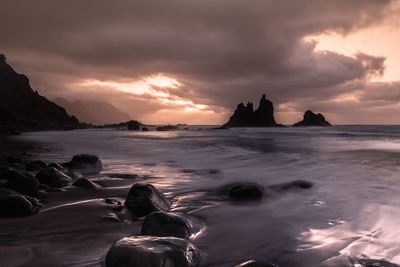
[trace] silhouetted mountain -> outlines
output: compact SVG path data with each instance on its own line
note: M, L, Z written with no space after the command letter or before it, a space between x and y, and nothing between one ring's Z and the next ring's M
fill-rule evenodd
M4 55L0 54L0 127L5 128L10 126L23 128L52 129L56 129L75 128L80 127L79 121L74 117L67 114L65 109L46 99L31 88L28 78L24 75L16 73L11 66L6 63L6 59Z
M275 121L273 113L274 113L274 108L272 102L265 98L265 93L261 99L258 109L255 112L253 109L253 103L248 102L246 106L242 103L239 104L227 123L222 126L226 127L271 127L278 126Z
M311 111L312 110L308 110L304 113L303 120L299 122L294 124L293 126L330 126L331 124L327 121L326 121L324 116L320 113L316 114Z
M100 125L116 123L123 121L127 121L131 119L129 115L121 111L109 103L93 101L82 101L78 100L71 102L66 99L58 97L58 98L53 99L54 102L61 106L65 108L68 113L69 114L77 117L81 122L94 124L95 125Z

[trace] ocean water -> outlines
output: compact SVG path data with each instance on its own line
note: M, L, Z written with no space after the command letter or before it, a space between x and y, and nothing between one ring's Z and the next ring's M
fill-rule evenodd
M91 153L99 156L105 166L101 176L136 174L139 178L126 179L121 183L107 186L120 188L127 191L132 184L137 182L153 184L174 201L173 210L188 217L193 226L192 240L201 252L201 266L233 266L247 260L267 261L282 266L395 266L400 262L400 126L334 126L325 128L318 127L304 128L241 128L226 130L213 130L209 127L192 127L188 130L164 132L141 132L112 130L78 130L62 132L36 132L24 134L16 139L37 143L42 149L32 156L48 161L65 162L77 153ZM261 201L240 203L231 201L218 193L223 186L237 182L254 182L266 188L265 194ZM275 192L268 190L269 186L277 185L295 180L305 180L314 183L313 188ZM108 249L104 247L104 256Z

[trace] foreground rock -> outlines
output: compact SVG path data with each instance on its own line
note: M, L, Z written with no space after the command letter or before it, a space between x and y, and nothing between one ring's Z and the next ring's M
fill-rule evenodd
M96 184L93 183L93 182L86 178L80 178L76 180L73 184L74 186L88 189L95 189L97 188Z
M310 110L309 110L304 113L303 120L294 124L293 126L331 126L331 124L327 121L326 121L324 116L320 113L316 114L314 113Z
M253 103L249 102L246 106L242 103L239 104L227 123L224 124L223 127L269 127L278 126L275 120L273 115L274 111L273 103L267 99L264 94L260 101L259 107L257 110L253 111Z
M52 167L47 167L38 173L35 178L39 180L39 182L53 188L58 188L63 187L69 185L72 180L69 176L62 172Z
M189 238L190 230L190 226L184 218L180 216L171 213L161 212L151 212L145 219L142 226L141 235L162 236L166 237L169 236L187 239Z
M89 174L94 173L99 173L103 168L102 163L98 157L94 155L86 154L77 154L79 155L75 155L69 163L65 164L71 171L76 171L76 172Z
M134 266L147 267L193 267L198 266L199 260L199 254L195 246L190 242L186 240L172 237L162 237L139 236L135 237L126 237L119 240L111 247L106 256L106 267L130 267Z
M139 217L144 216L152 212L157 211L166 211L170 209L171 204L169 200L159 191L152 185L148 184L134 184L131 188L126 199L125 204L126 207L133 212L134 217Z
M29 195L34 197L38 197L40 196L39 189L39 182L37 179L30 177L19 177L21 178L12 179L7 181L4 185L4 187L12 190L25 195Z
M38 205L38 201L32 198L28 198L13 191L12 190L0 189L0 217L19 217L28 216L36 214L39 210L40 206Z
M261 199L263 195L263 191L264 191L262 187L256 184L248 183L244 183L242 184L238 184L231 186L231 187L229 191L229 197L233 200L256 200Z
M34 172L39 171L47 167L47 164L44 162L40 160L36 160L34 161L30 161L26 166L26 171L30 171Z
M249 260L234 267L277 267L279 266L270 263L264 262L260 262L253 260Z

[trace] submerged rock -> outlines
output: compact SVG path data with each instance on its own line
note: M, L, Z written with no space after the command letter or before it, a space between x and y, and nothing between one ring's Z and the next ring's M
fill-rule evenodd
M166 131L179 130L179 127L171 125L166 125L168 126L161 126L156 128L157 131Z
M229 197L234 200L256 200L261 199L263 195L263 191L264 191L262 187L256 184L248 183L245 183L241 184L237 184L232 186L229 191Z
M279 266L270 263L264 262L259 262L254 260L251 260L247 261L235 266L236 267L277 267Z
M302 180L296 180L294 181L277 185L269 186L269 188L275 191L282 192L282 191L295 190L308 189L312 187L313 187L313 183L308 181Z
M106 267L130 267L134 266L147 267L193 267L198 266L199 260L199 254L195 246L190 242L181 238L168 237L137 236L135 236L137 237L126 237L119 240L111 247L106 256Z
M28 198L13 191L12 190L0 189L0 217L16 217L29 216L37 213L40 207L39 202L32 198Z
M26 165L25 170L27 171L36 172L34 171L39 171L47 167L47 164L44 162L40 160L34 160L36 161L31 161Z
M74 156L73 156L72 160L68 163L66 164L71 171L76 171L82 173L99 173L102 169L103 168L102 163L98 157L94 155L86 154L79 154Z
M52 167L47 167L38 173L35 178L39 180L39 182L54 188L58 188L63 187L69 185L72 180L69 176L62 172Z
M150 130L146 127L142 127L141 130L142 131L148 131Z
M303 120L294 124L293 126L330 126L331 124L327 121L326 121L324 116L320 113L316 114L314 113L310 110L309 110L304 113Z
M169 236L187 239L189 238L190 230L190 226L186 220L186 219L178 215L170 213L163 212L157 211L159 212L153 212L148 215L145 219L143 223L141 231L141 235L164 236Z
M97 188L96 184L93 183L93 182L86 178L80 178L76 180L73 184L74 186L79 187L85 188L88 189L95 189Z
M126 207L133 212L134 217L139 217L144 216L154 211L166 211L170 208L171 204L169 200L159 191L151 184L134 184L131 188L126 199L125 204Z

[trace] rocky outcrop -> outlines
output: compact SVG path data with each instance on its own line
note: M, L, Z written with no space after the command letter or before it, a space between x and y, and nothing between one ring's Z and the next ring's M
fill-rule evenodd
M77 172L85 174L90 174L99 173L103 168L101 160L96 156L95 155L85 154L80 154L73 156L72 160L69 162L63 164L63 167L67 167L70 171L75 172Z
M326 121L324 116L320 113L316 114L311 111L312 110L308 110L304 113L303 120L294 124L293 126L331 126L331 124L327 121Z
M141 217L155 211L166 211L170 209L171 204L169 200L159 191L152 185L148 184L134 184L131 188L129 192L125 202L125 206L132 212L135 217Z
M178 215L171 213L162 212L158 211L159 212L153 212L148 215L145 219L142 226L141 235L164 236L166 237L169 236L187 239L189 238L190 231L190 227L187 221L182 217Z
M67 114L65 109L46 99L31 88L29 80L25 75L19 74L13 70L11 66L6 63L6 59L4 55L0 54L0 128L10 127L11 124L13 127L22 128L53 129L67 129L80 127L78 120L74 117Z
M129 121L127 123L127 130L140 130L140 128L141 124L137 121L133 120Z
M260 101L258 109L254 111L253 107L253 103L249 102L245 105L242 103L239 104L227 123L224 124L223 127L269 127L278 126L274 118L274 110L273 103L267 99L264 94Z
M136 266L151 267L155 266L166 267L193 267L198 266L199 258L199 254L195 246L190 241L183 239L171 237L133 236L135 237L126 237L119 240L111 247L106 256L106 267L127 267Z

